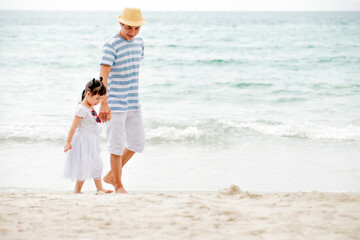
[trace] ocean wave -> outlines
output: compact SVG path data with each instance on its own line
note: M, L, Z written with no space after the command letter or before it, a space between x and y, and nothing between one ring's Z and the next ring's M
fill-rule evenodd
M306 139L327 140L336 140L359 141L360 139L360 126L355 126L351 124L344 127L337 127L317 124L309 122L301 123L292 123L282 124L284 123L275 124L252 122L251 123L241 124L240 123L239 127L243 127L263 135L272 136L283 137L302 138Z
M67 136L69 125L64 126L58 125L60 126L49 126L35 125L33 124L29 125L23 124L25 125L15 125L1 126L0 133L0 141L26 142L49 141L64 141Z
M192 143L209 144L224 143L234 138L241 137L241 129L239 129L235 126L227 123L221 120L213 119L195 119L191 120L175 121L154 120L146 121L145 125L146 129L146 140L152 143L179 142Z
M348 59L348 57L346 56L333 56L335 57L320 58L316 61L319 63L324 63L339 62L339 61L345 63L350 63L351 61L346 59ZM346 60L345 62L344 60Z
M244 63L244 62L238 59L209 59L203 60L205 59L199 59L195 61L196 63L196 64L213 65L217 65L234 64L239 65Z
M168 65L181 66L192 66L196 65L205 66L216 66L235 65L240 65L245 64L245 62L239 59L195 59L197 58L191 59L187 59L186 61L181 59L167 59L160 57L152 59L151 58L152 63L156 64L156 63L160 64L165 63Z
M241 88L257 87L261 88L268 87L272 87L273 85L274 84L267 83L253 82L255 83L247 82L242 82L234 85L236 86L234 87Z
M327 140L360 141L360 126L356 126L351 124L345 127L337 127L326 125L317 124L309 122L299 123L281 122L265 120L259 120L250 122L246 122L223 119L204 119L202 120L191 120L180 122L169 121L171 122L153 121L148 128L147 135L147 141L154 143L176 142L199 143L203 144L222 143L226 143L234 141L234 139L242 139L250 137L265 137L300 138L304 139Z
M215 82L215 85L218 86L228 86L241 89L252 88L258 88L262 89L263 88L269 88L274 86L275 85L270 83L252 82L238 82L240 83L228 81L223 81L225 82Z
M278 99L277 98L276 102L281 103L289 103L298 102L302 102L307 100L307 98L301 97L282 97Z
M205 145L233 143L247 138L268 137L295 138L321 140L356 141L360 141L360 126L350 124L343 127L338 127L307 122L288 122L264 120L248 121L249 122L224 119L218 119L207 118L203 119L173 120L155 119L145 120L146 141L150 144L185 143ZM69 125L54 126L28 125L20 126L2 126L0 132L0 142L10 141L15 142L30 142L45 141L64 142L67 136ZM105 129L104 124L102 127L102 140L106 142Z

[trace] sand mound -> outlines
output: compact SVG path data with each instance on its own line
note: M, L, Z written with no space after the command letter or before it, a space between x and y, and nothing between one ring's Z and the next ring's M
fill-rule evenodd
M253 199L261 197L259 196L261 195L254 194L250 194L250 193L246 191L247 192L242 191L239 187L235 185L232 185L228 188L226 188L219 191L219 195L231 196L235 196L241 198L249 198Z

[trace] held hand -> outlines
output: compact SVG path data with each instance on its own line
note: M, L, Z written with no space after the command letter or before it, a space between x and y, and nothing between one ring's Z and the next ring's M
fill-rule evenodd
M106 121L110 121L111 117L111 111L106 117Z
M64 152L66 152L72 148L72 147L71 143L67 143L64 147Z
M111 118L111 111L107 103L101 103L99 112L99 116L102 122L105 122L110 120Z

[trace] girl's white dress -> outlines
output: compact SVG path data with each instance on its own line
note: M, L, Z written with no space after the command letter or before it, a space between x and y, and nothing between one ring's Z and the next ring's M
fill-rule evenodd
M66 178L70 178L74 180L83 180L92 178L99 179L101 178L103 167L103 163L100 156L101 149L100 148L100 129L97 124L96 119L96 111L94 117L92 114L92 110L86 107L79 103L74 115L82 117L82 118L74 135L71 143L73 147L67 153L65 166L64 171L64 175Z

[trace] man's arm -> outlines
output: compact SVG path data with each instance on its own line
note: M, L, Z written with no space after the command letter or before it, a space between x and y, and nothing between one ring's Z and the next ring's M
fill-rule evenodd
M102 122L106 122L106 121L110 120L111 116L111 111L108 105L107 97L107 93L101 102L100 105L100 107L99 116ZM104 78L103 79L103 83L106 87L106 88L108 87L107 83L108 81L108 77L112 66L101 64L100 73L100 77Z

